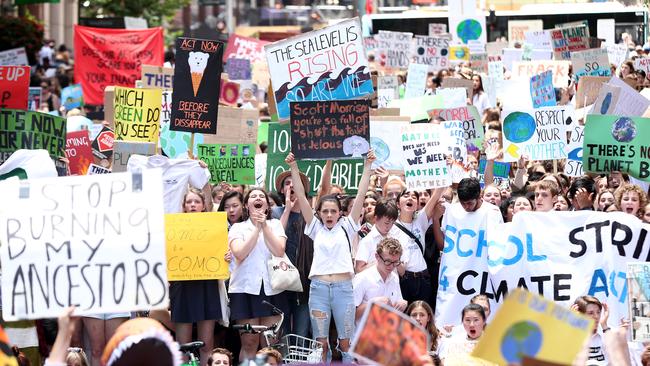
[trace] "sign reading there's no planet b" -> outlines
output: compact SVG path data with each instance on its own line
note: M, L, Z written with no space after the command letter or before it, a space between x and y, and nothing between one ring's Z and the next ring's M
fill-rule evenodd
M346 158L360 158L368 152L370 147L369 109L370 105L369 100L353 100L347 101L291 102L291 141L292 151L297 159L323 159Z
M175 131L196 132L201 133L216 134L217 128L217 116L221 84L223 44L217 41L178 37L176 44L176 56L172 100L172 113L170 130Z

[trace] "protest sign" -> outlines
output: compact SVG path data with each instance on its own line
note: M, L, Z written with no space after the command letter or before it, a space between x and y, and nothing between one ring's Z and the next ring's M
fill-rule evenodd
M219 118L220 127L215 135L204 135L205 143L216 144L220 143L233 144L241 143L248 144L257 144L259 112L257 110L228 107L223 107L220 109Z
M548 106L554 106L557 104L555 90L553 86L553 78L552 71L549 70L530 78L530 92L533 103L533 107L536 108Z
M452 64L458 64L464 62L469 62L470 58L470 52L468 46L450 45L449 48L449 62Z
M383 89L390 89L394 90L395 94L396 95L397 95L397 91L399 84L398 77L395 75L385 75L383 76L378 76L377 81L377 88L378 90Z
M446 155L451 156L454 161L463 165L467 162L467 145L464 136L463 121L457 120L452 120L450 121L444 121L439 124L442 128L440 132L441 138L441 142L446 151Z
M236 58L233 57L228 59L225 68L226 74L227 72L229 80L250 80L252 76L251 73L251 64L250 60L246 59Z
M594 320L583 314L580 314L524 289L519 288L513 290L507 297L472 353L473 356L501 365L512 364L520 364L525 356L534 357L546 361L556 362L566 365L572 364L577 355L582 349L584 343L591 334Z
M59 177L29 180L23 188L17 180L1 181L0 195L2 202L13 209L0 212L1 243L0 258L2 265L2 289L11 289L2 295L3 320L50 318L59 316L67 307L76 305L75 315L83 315L168 308L168 300L162 199L163 191L161 170L149 169L137 174L126 173L90 176Z
M470 66L473 71L477 73L481 73L486 74L488 71L488 59L486 53L470 53Z
M470 150L473 150L481 146L484 134L480 116L477 107L473 106L460 106L462 107L439 109L433 109L428 112L431 119L438 119L441 121L458 121L462 122L463 132L463 136Z
M388 170L403 170L403 160L401 150L394 147L401 146L401 136L394 132L408 125L410 121L408 117L370 117L370 144L375 154L376 159L372 166L373 170L379 167L383 167Z
M503 148L504 154L503 158L505 162L516 162L522 155L526 155L531 160L553 160L566 158L565 148L567 127L575 119L573 107L565 106L543 107L532 110L503 111Z
M97 136L93 141L91 145L93 151L93 155L100 161L105 160L107 165L110 162L108 161L112 156L113 147L114 143L114 131L109 128L104 126Z
M469 41L479 41L483 44L487 43L487 37L485 23L485 16L481 15L472 16L451 14L450 12L449 19L450 32L452 35L452 39L454 43L468 44Z
M627 287L629 299L629 311L627 319L631 322L632 341L641 342L646 342L650 340L650 264L644 263L628 263L627 270L627 277L628 285Z
M76 83L75 85L71 85L61 90L61 103L65 108L68 112L69 111L74 108L81 108L84 104L81 85Z
M441 88L464 88L466 91L467 98L472 99L473 95L473 81L470 79L447 77L442 80ZM446 104L446 99L445 102Z
M378 108L387 108L391 101L396 98L395 94L395 90L393 89L378 89L377 92Z
M430 343L430 337L427 331L423 328L412 318L388 305L378 302L370 301L358 325L359 330L355 335L350 352L356 357L370 364L375 364L389 366L405 366L418 364L421 357L427 354Z
M515 46L515 43L523 44L526 39L526 32L536 32L543 31L543 20L508 20L508 38L510 46Z
M597 38L604 39L607 44L615 44L615 19L597 19Z
M650 100L647 99L624 81L617 77L612 77L608 83L608 85L615 86L620 88L620 98L618 103L614 104L615 108L608 114L623 116L642 116L650 106Z
M510 71L513 71L514 63L522 61L523 53L523 49L519 48L505 48L501 51L503 52L502 59L505 68Z
M611 76L611 71L607 51L601 48L571 52L571 61L573 65L574 78L578 83L582 76Z
M141 89L121 87L115 87L114 92L114 122L116 138L118 140L149 142L157 142L160 131L160 122L162 91L161 89Z
M111 169L110 169L93 163L89 165L86 175L94 175L105 174L109 174L111 173Z
M428 112L430 109L443 108L443 98L441 95L426 95L417 98L405 99L395 99L390 102L388 108L399 108L400 112L399 116L409 116L412 121L429 120ZM445 100L444 105L448 105ZM438 92L443 89L437 89Z
M583 165L582 161L583 153L584 127L576 123L570 127L570 135L569 142L565 149L566 151L567 159L565 164L564 173L571 177L579 177L584 175Z
M118 141L114 141L111 170L113 173L127 171L127 166L130 156L136 154L146 156L151 156L156 154L156 143L151 142Z
M32 111L36 111L40 109L42 94L42 89L39 85L39 87L29 87L28 104L28 109Z
M68 132L66 136L66 144L65 155L69 162L68 164L70 175L85 175L89 166L93 161L93 157L88 130L82 130L80 131Z
M488 76L493 77L498 80L503 80L504 76L504 66L502 61L492 61L488 62Z
M650 73L650 59L644 58L638 58L634 60L634 67L635 71L637 70L641 70L645 72L646 74L646 79L650 80L650 76L647 75Z
M510 163L506 163L495 161L493 163L493 176L496 178L501 178L508 179L509 177L511 165ZM487 162L484 158L479 161L478 172L480 175L484 175Z
M223 56L223 61L225 62L230 58L248 59L253 64L265 61L264 46L269 43L255 38L246 37L236 34L232 34L228 40L226 49Z
M169 281L181 281L227 279L229 275L228 263L224 259L225 255L228 250L228 232L227 217L225 212L203 212L199 213L186 213L164 214L167 261L167 276Z
M236 106L239 98L240 91L240 87L239 83L233 82L228 80L224 80L221 84L221 89L219 99L219 103L224 104L230 106Z
M516 78L525 78L529 81L532 76L540 74L551 69L553 76L553 86L559 88L568 86L569 78L569 69L571 64L570 61L560 61L538 60L536 61L519 61L513 62L512 69L512 76Z
M408 75L405 89L404 98L406 99L419 97L423 95L425 91L427 79L427 75L429 66L425 64L421 64L411 63L408 68Z
M138 30L96 28L74 25L74 48L76 52L75 56L74 79L82 85L84 101L88 104L95 105L103 104L104 89L109 85L132 87L141 75L140 65L144 64L158 66L162 66L164 59L164 49L163 32L161 27Z
M28 66L29 64L26 52L24 47L20 47L18 48L10 49L8 50L0 51L0 66Z
M605 47L607 51L609 61L618 67L627 59L628 51L628 47L624 44L613 44L607 43Z
M158 88L169 91L173 90L173 85L174 69L172 68L155 66L147 65L141 65L141 80L144 88Z
M650 135L650 118L622 117L607 115L588 115L586 119L584 140L583 163L585 172L602 173L609 173L615 171L623 172L643 181L650 181L650 147L647 142Z
M198 147L198 158L206 163L211 174L210 182L213 184L218 184L222 182L233 184L246 184L250 185L255 184L255 145L251 144L200 144Z
M447 24L441 23L429 23L428 28L428 35L431 36L435 36L448 33L447 32Z
M362 39L362 32L359 18L353 18L331 26L303 34L265 46L266 53L279 119L287 119L290 114L289 102L332 100L346 100L359 98L374 92ZM410 47L406 51L407 59Z
M551 38L554 52L555 60L571 60L571 53L578 51L590 49L588 26L581 25L579 26L575 26L558 29L554 29L550 30Z
M28 109L28 102L30 75L30 66L0 66L0 108L7 109Z
M369 149L369 102L362 100L346 101L298 102L291 103L291 137L292 151L297 159L359 158L367 153Z
M172 113L170 130L175 131L215 134L217 130L217 116L221 82L223 44L217 41L178 37L176 41L176 61L174 73L174 87L172 97Z
M162 102L161 111L159 144L163 153L170 158L175 159L186 159L197 155L197 149L196 144L204 143L204 137L213 135L194 134L194 148L190 155L191 138L192 134L188 132L174 131L170 131L171 117L172 95L172 90L162 90ZM223 107L219 113L223 115Z
M446 147L441 144L442 134L442 127L435 124L412 124L401 128L402 153L404 160L404 168L406 184L408 190L423 190L440 187L448 187L451 183L451 177L447 165L445 157Z
M414 43L412 55L413 62L420 64L429 65L429 71L438 71L449 67L449 41L447 37L431 37L416 35L414 38Z
M378 41L378 56L376 60L381 67L386 68L406 69L408 67L411 54L411 41L414 34L407 32L399 32L380 30L376 36L375 36Z
M546 30L547 31L541 30L535 31L525 31L525 43L532 45L533 49L552 49L552 44L550 35L550 31Z
M0 110L0 165L15 151L19 149L27 149L31 150L42 149L47 150L50 156L54 161L57 168L65 168L65 164L58 159L65 156L66 134L66 119L45 113L29 111L6 109Z
M583 76L580 80L577 86L576 97L576 108L582 108L589 105L593 104L598 96L600 90L603 84L607 83L611 77Z
M486 54L487 52L489 57L498 57L498 59L490 60L492 61L496 61L501 60L502 50L508 47L508 43L503 41L497 41L495 42L488 42L486 45Z
M441 97L444 102L444 107L454 108L466 106L468 98L467 95L467 90L464 88L437 88L435 91L435 95Z
M613 114L616 109L620 99L621 93L621 87L615 86L609 84L605 84L601 86L598 96L595 101L591 110L591 114Z

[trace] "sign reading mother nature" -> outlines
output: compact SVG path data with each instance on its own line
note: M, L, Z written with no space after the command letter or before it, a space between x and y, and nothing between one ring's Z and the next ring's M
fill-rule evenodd
M161 171L152 169L138 174L122 173L88 176L63 177L29 180L23 186L17 181L4 181L0 186L0 200L12 209L0 213L0 258L2 266L2 313L4 320L33 319L58 316L67 307L76 305L75 314L80 315L168 308L168 300L162 196L163 192Z
M220 93L222 65L223 44L215 41L180 37L176 41L176 59L172 98L172 113L170 130L213 134L217 133L217 113Z
M361 25L357 17L334 25L264 46L266 53L279 119L289 119L290 111L289 103L297 101L346 100L353 99L373 93L373 87L363 44Z
M442 126L434 124L412 124L401 128L402 152L405 164L404 167L407 189L423 190L433 188L450 186L451 182L450 170L447 167L445 155L446 147L441 144L442 136Z

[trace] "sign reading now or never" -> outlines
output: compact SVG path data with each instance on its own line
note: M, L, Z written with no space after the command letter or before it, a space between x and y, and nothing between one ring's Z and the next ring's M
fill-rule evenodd
M181 213L165 215L165 228L167 263L167 276L170 281L178 281L224 279L230 278L228 264L225 260L225 255L228 249L228 239L227 216L225 212L205 212L203 213Z

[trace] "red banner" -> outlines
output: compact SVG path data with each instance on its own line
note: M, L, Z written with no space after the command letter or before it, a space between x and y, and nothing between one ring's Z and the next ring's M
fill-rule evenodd
M105 87L109 85L135 87L135 81L140 79L142 64L158 66L162 66L164 61L164 44L162 27L139 30L111 29L86 27L75 25L74 41L75 53L75 81L81 83L85 103L95 105L103 105L103 96Z
M231 57L250 60L251 64L260 61L264 61L265 59L264 45L270 43L254 38L245 37L234 34L229 37L227 47L224 53L224 62Z
M11 109L15 109L28 110L28 100L30 77L30 66L0 66L0 108Z

